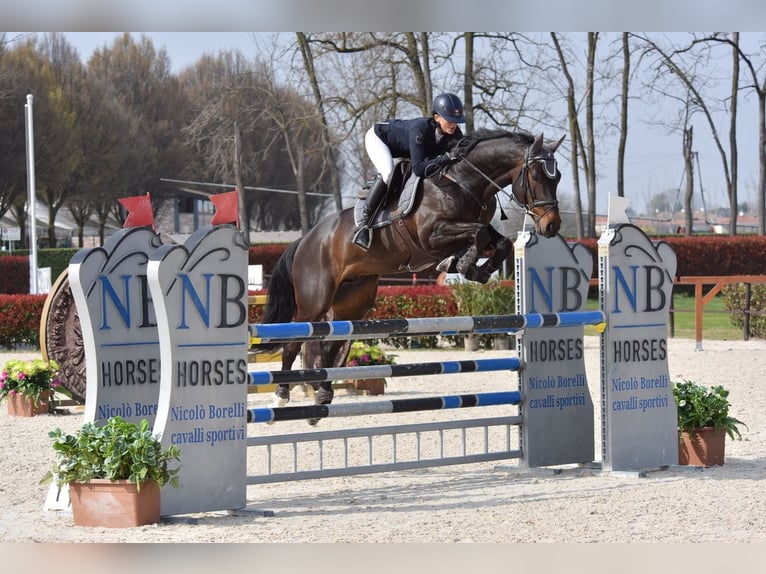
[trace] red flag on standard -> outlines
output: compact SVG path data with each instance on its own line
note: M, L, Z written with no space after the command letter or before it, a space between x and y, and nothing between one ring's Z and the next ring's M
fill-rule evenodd
M211 219L211 224L214 225L229 223L235 223L239 229L238 208L238 193L236 189L233 191L209 196L216 208L216 212Z
M123 228L150 226L155 229L151 203L149 193L144 195L126 198L118 198L119 203L129 212L123 224Z

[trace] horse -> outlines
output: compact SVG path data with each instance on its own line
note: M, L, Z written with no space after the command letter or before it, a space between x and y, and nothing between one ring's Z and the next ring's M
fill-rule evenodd
M276 323L366 319L374 305L381 275L437 268L461 273L468 280L486 283L512 251L513 242L489 225L497 206L496 195L508 185L512 185L510 197L532 217L537 233L550 238L558 233L561 223L556 192L561 177L554 154L565 136L552 144L545 143L542 133L535 138L528 132L478 131L462 139L453 149L456 161L438 173L422 179L422 187L412 195L411 209L398 209L402 204L387 196L383 218L376 223L371 248L366 252L351 242L355 226L355 208L349 207L324 217L304 236L289 245L277 261L268 284L268 296L262 323ZM343 367L351 344L347 341L306 342L304 361L305 368ZM273 345L264 342L258 346L261 351L282 348L282 370L290 370L303 342L297 341ZM315 404L331 404L333 397L332 383L327 381L315 385ZM276 388L274 406L285 406L290 398L290 384L281 384ZM495 251L482 265L476 263L487 248ZM404 167L398 177L406 179L406 161Z

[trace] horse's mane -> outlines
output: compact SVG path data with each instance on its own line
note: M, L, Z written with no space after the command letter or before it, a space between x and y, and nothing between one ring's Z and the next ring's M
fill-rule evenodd
M480 142L494 139L505 138L511 139L514 143L525 146L529 145L534 141L534 137L528 132L520 130L518 131L511 131L499 129L492 129L483 128L476 130L473 134L463 137L456 145L456 149L459 156L464 157Z
M478 141L508 137L521 143L530 144L535 139L530 133L523 130L513 131L498 129L494 129L480 128L474 132L471 136L467 136L466 139L470 139Z

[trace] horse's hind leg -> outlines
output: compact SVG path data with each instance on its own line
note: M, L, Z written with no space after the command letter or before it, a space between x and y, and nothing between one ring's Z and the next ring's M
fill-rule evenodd
M351 345L351 341L332 341L320 344L321 352L322 362L329 367L341 367L345 365L346 360ZM315 404L320 405L331 404L334 397L334 390L332 385L332 381L323 381L314 384L315 394ZM319 419L313 418L307 421L310 425L315 426L319 421Z
M346 359L351 345L351 341L334 341L321 344L323 363L331 367L341 367L345 366ZM332 385L332 381L323 381L318 384L319 388L315 400L315 404L330 404L334 396L334 391Z
M301 348L302 342L292 342L286 344L283 349L282 356L282 370L290 370ZM290 401L290 384L282 383L277 386L272 407L283 407Z

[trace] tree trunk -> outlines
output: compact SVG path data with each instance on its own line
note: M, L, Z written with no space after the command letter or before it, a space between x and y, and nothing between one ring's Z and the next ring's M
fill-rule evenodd
M465 43L465 52L464 87L463 91L464 103L464 111L466 120L465 127L465 133L470 135L474 130L473 101L474 67L474 33L470 32L464 33Z
M683 154L686 177L686 183L684 199L685 213L685 228L684 235L691 236L693 232L693 218L692 203L694 180L693 157L693 126L690 127L684 131L683 144ZM675 206L673 206L673 212L675 212Z
M329 128L324 106L324 99L321 92L315 68L313 55L309 41L305 33L297 32L296 35L300 51L303 59L304 65L316 104L322 128L322 138L324 149L324 153L330 174L332 185L334 202L337 210L339 211L343 209L341 192L336 160L336 155Z
M730 101L730 113L729 117L730 121L729 140L730 150L729 157L731 178L729 185L730 221L730 235L734 237L737 233L738 201L738 178L736 129L738 102L739 78L740 65L739 54L739 32L733 32L731 96Z
M567 81L567 94L566 99L570 133L572 142L571 153L571 159L573 198L575 205L576 238L580 239L584 238L582 205L580 194L579 171L579 157L578 153L579 143L581 141L579 123L577 117L577 105L575 98L574 81L569 71L567 61L562 50L556 33L551 33L551 37L557 52L562 71Z
M236 120L234 123L234 148L233 167L235 183L238 199L238 210L239 226L240 230L244 232L249 243L250 232L249 225L249 219L247 215L244 186L241 177L241 171L240 167L241 157L241 152L240 129L239 124Z
M624 188L624 167L628 129L629 93L630 71L630 56L629 33L622 33L623 63L621 101L620 131L617 164L617 193L619 197L624 197L625 193Z
M587 144L587 163L586 178L588 193L588 216L587 237L596 237L596 230L595 226L597 205L596 196L596 174L594 120L594 112L593 105L595 88L594 83L595 57L598 38L598 33L588 32L588 47L586 93L586 122Z

